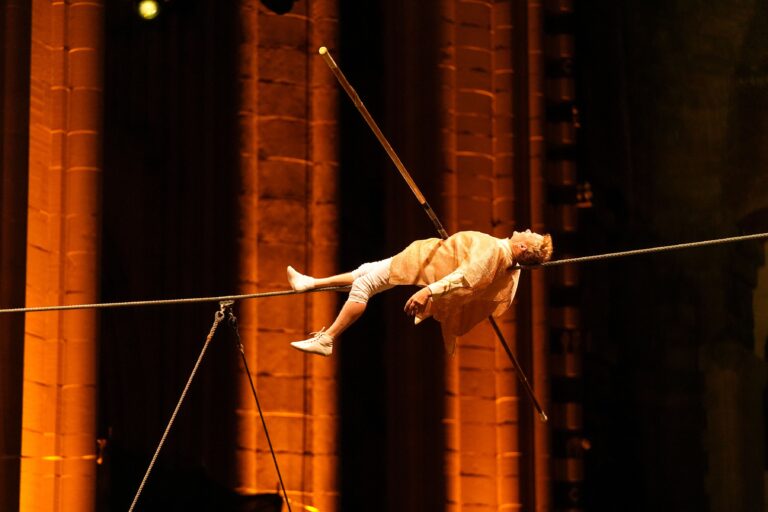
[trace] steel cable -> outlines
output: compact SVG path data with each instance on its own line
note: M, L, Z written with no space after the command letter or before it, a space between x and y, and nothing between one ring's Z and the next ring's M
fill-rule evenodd
M253 299L328 291L347 291L349 286L342 287L326 287L303 291L286 290L237 295L185 298L148 300L102 303L12 308L0 309L0 314L38 312L84 309L98 309L200 303ZM632 256L649 254L747 241L764 239L768 239L768 233L758 233L746 235L646 248L555 260L536 265L515 266L510 268L532 270L569 264L574 264Z
M662 252L731 243L751 240L768 239L768 233L753 234L701 241L638 249L594 255L554 260L536 265L516 266L512 269L533 269L603 260L631 256L657 253Z

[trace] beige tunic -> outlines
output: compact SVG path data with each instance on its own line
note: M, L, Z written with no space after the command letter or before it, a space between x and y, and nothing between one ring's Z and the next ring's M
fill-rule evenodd
M455 234L445 240L434 238L416 241L394 257L390 269L390 283L398 285L404 284L427 285L435 282L457 270L461 272L465 281L463 286L433 299L428 315L432 315L441 325L446 349L450 354L454 351L456 337L465 334L478 323L490 315L498 316L504 313L511 305L517 286L520 270L508 270L514 263L510 252L500 245L500 240L484 233L472 231L464 231Z

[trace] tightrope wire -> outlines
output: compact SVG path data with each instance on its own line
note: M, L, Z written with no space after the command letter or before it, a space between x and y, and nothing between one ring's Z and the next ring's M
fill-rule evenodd
M102 303L12 308L0 309L0 314L38 312L84 309L98 309L183 304L217 302L229 300L240 300L264 298L317 292L334 291L349 291L349 286L326 287L303 291L285 290L247 294L189 298L148 300ZM692 242L615 252L586 256L553 260L538 265L514 266L513 269L526 269L531 270L548 267L597 261L624 257L686 249L754 240L768 239L768 233L757 233L753 234Z

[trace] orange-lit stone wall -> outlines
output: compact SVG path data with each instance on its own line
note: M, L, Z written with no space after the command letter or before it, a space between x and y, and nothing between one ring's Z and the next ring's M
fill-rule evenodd
M102 4L94 0L65 2L36 0L32 5L28 228L26 305L88 303L97 301L100 223L102 55ZM65 510L88 511L94 508L96 477L95 451L97 315L92 309L74 312L31 315L26 319L25 336L20 509L26 511Z
M545 79L543 51L544 3L540 0L528 0L526 9L521 13L521 18L525 20L527 41L525 54L527 90L523 100L527 104L528 136L528 185L529 203L527 207L527 223L534 231L542 233L549 231L546 215L545 172L546 147L545 128ZM524 341L529 345L531 353L531 380L538 397L551 415L551 405L549 384L550 376L548 333L549 318L547 314L548 298L548 275L544 272L531 271L527 277L530 281L530 295L521 299L530 301L530 338ZM551 488L551 425L534 418L532 422L532 442L529 448L533 452L529 455L533 467L530 473L533 479L532 492L534 511L552 511ZM525 404L530 411L531 403Z
M543 229L543 140L541 130L543 119L541 52L541 5L537 2L447 1L443 2L442 86L445 208L450 231L479 230L503 237L520 228ZM504 351L486 321L460 340L456 355L446 361L446 436L447 510L547 510L549 506L548 431L534 418L533 406L519 388L517 378ZM543 404L547 405L544 300L544 277L525 272L515 308L498 322L505 336L524 364Z
M26 0L5 1L0 8L0 303L1 307L24 303L24 297L26 222L28 113L30 8ZM22 378L23 374L23 340L24 318L20 315L2 315L0 319L0 365L0 452L0 510L16 510L18 506L18 490L21 417Z
M286 288L285 267L289 264L314 275L335 274L338 241L337 208L336 85L333 76L315 52L322 44L334 49L337 21L334 0L312 0L297 3L290 13L280 16L266 10L256 1L244 2L241 8L241 40L239 45L240 107L240 179L239 280L241 292ZM295 503L309 504L323 511L336 509L338 498L336 432L336 359L307 356L291 348L287 342L304 338L308 332L330 324L337 305L334 294L317 294L244 302L241 306L241 331L246 341L247 357L253 371L289 495ZM277 478L247 380L242 376L237 417L237 466L235 488L242 492L270 492L276 490Z

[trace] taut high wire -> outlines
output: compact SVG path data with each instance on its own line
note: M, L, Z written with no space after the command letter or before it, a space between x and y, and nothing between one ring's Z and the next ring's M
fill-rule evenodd
M616 252L587 256L548 261L537 265L517 266L511 268L515 269L534 269L547 267L596 261L631 256L687 249L706 246L717 245L753 240L768 239L768 233L753 234L716 239L654 247Z
M88 309L98 309L132 307L155 306L215 302L230 300L236 300L256 299L298 294L331 291L347 291L349 286L342 287L326 287L303 291L284 290L249 294L206 297L167 299L68 305L29 307L0 309L0 314L40 312L65 310ZM640 255L740 242L753 240L768 239L768 233L758 233L747 235L661 246L563 259L549 261L538 265L520 266L511 267L515 269L532 270L569 264L574 264Z
M281 296L326 291L344 291L349 290L350 286L326 287L298 292L293 290L287 290L247 294L204 297L148 300L102 303L66 305L0 309L0 314L11 313L43 312L50 311L85 309L99 309L167 305L233 301Z

